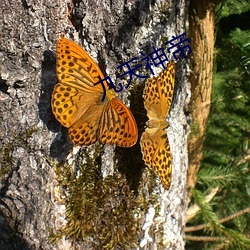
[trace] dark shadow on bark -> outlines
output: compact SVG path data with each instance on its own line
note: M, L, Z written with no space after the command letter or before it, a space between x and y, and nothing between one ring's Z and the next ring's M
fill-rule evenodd
M124 149L117 147L116 150L116 155L119 160L119 171L127 176L126 177L131 189L137 192L142 178L142 174L145 168L145 165L142 159L140 144L141 133L145 130L145 123L147 120L146 111L144 108L142 96L144 86L143 81L139 81L138 85L133 87L131 91L130 101L130 109L134 116L137 123L138 129L138 142L133 147ZM106 49L114 51L116 58L120 59L121 55L124 52L121 50L134 46L133 34L135 33L135 29L139 28L145 21L150 11L150 6L154 5L156 1L151 1L147 1L137 2L132 10L127 12L126 20L125 18L119 27L117 32L112 32L112 30L107 30L107 40ZM153 49L150 42L143 46L148 50ZM138 56L137 54L132 56ZM143 73L140 75L144 75Z
M142 95L144 87L144 84L140 84L135 86L131 92L131 101L130 108L134 116L137 123L138 129L138 142L133 147L125 149L117 147L116 150L116 154L119 160L119 171L127 176L126 177L131 189L132 189L136 192L138 189L140 182L142 178L142 174L145 168L144 161L143 163L140 145L140 140L142 132L144 132L145 128L145 123L147 120L146 111L143 104Z
M50 156L57 159L59 161L63 160L68 153L71 148L72 148L72 144L68 138L67 129L63 128L53 115L51 107L51 97L53 89L57 82L56 67L56 57L55 53L49 50L46 50L43 55L44 59L42 63L41 88L39 102L38 106L40 119L45 123L48 129L54 133L58 133L58 134L51 145L50 150Z
M2 211L0 209L0 249L5 250L19 250L21 249L26 250L30 250L34 249L25 241L21 235L16 234L16 229L17 225L12 225L14 226L9 225L10 218L8 217L7 219L6 217Z
M61 130L56 137L52 143L50 149L50 155L52 158L56 158L58 162L64 161L66 157L69 153L70 151L73 147L73 145L68 135L67 129L63 127L61 127Z
M47 125L48 129L53 132L58 132L60 129L60 125L56 120L52 112L51 105L51 96L53 89L57 82L56 67L56 58L55 53L49 50L46 50L43 55L44 59L42 63L41 87L41 89L38 107L39 109L39 116L43 122Z
M12 200L6 193L9 189L9 186L12 184L8 181L12 178L14 171L17 171L18 167L16 169L9 172L8 177L3 181L2 182L2 187L0 191L0 249L3 250L18 250L20 249L31 250L31 248L18 232L18 227L17 223L18 223L16 218L14 218L13 214L17 214L18 212L16 208L16 205L13 205Z
M7 81L3 79L2 78L0 75L0 91L5 94L8 94L8 91L7 93L8 88Z
M68 15L70 21L75 28L77 32L81 32L78 34L81 34L83 29L83 26L82 21L86 14L78 7L81 2L81 0L72 0L72 6L68 7L69 8L73 7L73 9L70 9L69 13L69 17Z

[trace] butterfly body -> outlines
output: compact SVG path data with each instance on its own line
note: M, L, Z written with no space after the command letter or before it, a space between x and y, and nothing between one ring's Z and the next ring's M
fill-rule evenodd
M150 119L147 123L147 128L152 129L156 128L156 129L160 128L162 129L166 129L169 125L167 121L165 121L167 120L163 118L161 119Z
M103 96L104 91L101 84L94 86L99 80L98 76L104 79L102 72L96 64L82 48L73 42L64 38L60 38L57 44L57 67L58 83L55 87L52 96L52 110L57 120L68 129L69 135L72 142L76 145L83 145L87 146L99 141L108 144L114 144L123 147L131 147L137 142L138 134L135 120L131 112L116 96L117 95L113 89L108 89L108 85L104 81L104 86L107 93L104 101L101 101Z
M161 72L157 78L153 77L153 78L146 81L143 95L145 108L147 111L147 115L149 119L147 123L147 127L143 133L140 142L143 158L144 161L147 166L153 168L159 176L162 184L164 188L169 189L171 181L172 166L172 162L170 148L167 135L165 130L169 125L166 120L171 104L173 95L175 70L174 63L171 61L167 66L167 68Z

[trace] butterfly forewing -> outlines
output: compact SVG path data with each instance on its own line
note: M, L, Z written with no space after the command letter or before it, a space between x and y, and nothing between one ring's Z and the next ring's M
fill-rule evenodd
M77 89L71 87L67 87L61 84L57 84L54 89L52 97L52 110L57 120L64 126L68 128L72 125L72 119L77 110L77 106L73 100L74 98L78 93Z
M144 90L143 95L144 101L144 105L146 109L149 113L154 113L158 118L162 118L167 116L171 105L173 95L174 87L175 69L174 62L170 61L167 66L165 70L162 71L158 77L154 77L146 81ZM151 118L150 115L149 118Z
M93 84L99 81L98 75L103 79L104 79L102 72L96 64L82 48L73 42L65 38L60 38L57 44L57 74L60 82L62 82L66 85L77 88L81 89L88 92L88 91L93 92ZM103 91L101 84L95 85L95 91ZM104 82L106 88L108 87L106 82Z

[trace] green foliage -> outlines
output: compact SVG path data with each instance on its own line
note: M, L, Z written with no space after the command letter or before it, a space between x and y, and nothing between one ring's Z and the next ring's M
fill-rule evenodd
M250 7L249 0L223 0L222 3L222 10L221 17L225 17L234 14L240 14L249 10L250 10Z
M233 214L237 215L239 211L249 207L250 185L249 165L250 159L249 137L250 133L250 28L244 31L237 28L233 30L227 35L218 32L216 44L216 62L217 72L214 77L212 102L210 115L207 127L207 132L204 146L203 159L198 176L196 190L193 191L194 203L198 204L201 209L200 213L189 223L192 226L208 223L205 228L189 235L203 236L204 238L198 243L191 241L187 241L187 249L250 249L249 230L250 232L250 221L249 212L231 218L225 221L220 220L226 217ZM222 16L226 16L235 13L239 14L250 9L249 1L237 1L231 0L223 7ZM206 202L207 191L215 187L219 187L219 191L210 203ZM204 236L215 237L206 240Z
M234 172L235 168L229 168L231 167L226 168L222 166L217 166L212 168L205 165L204 166L200 171L198 175L198 184L205 185L204 187L218 187L216 186L223 187L230 187L236 183L240 173L242 175L242 171L235 171Z
M210 226L209 229L213 234L215 230L221 231L219 230L222 229L223 226L219 223L219 220L217 216L213 211L212 205L206 202L205 199L205 198L201 191L199 191L196 189L194 189L193 192L193 196L198 205L200 206L202 215L201 219L205 221L203 222L209 222Z

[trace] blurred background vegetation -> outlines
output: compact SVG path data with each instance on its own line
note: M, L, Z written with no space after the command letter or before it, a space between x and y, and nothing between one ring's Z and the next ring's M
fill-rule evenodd
M215 61L213 87L212 101L210 114L206 130L206 137L203 152L203 158L197 180L197 184L193 192L193 198L190 206L197 204L201 209L197 215L187 223L186 235L187 239L186 249L250 249L250 178L249 174L250 152L249 144L250 126L250 4L249 0L226 0L217 5L215 35L216 35L215 52ZM216 189L216 194L212 200L208 201L206 198L211 191Z

